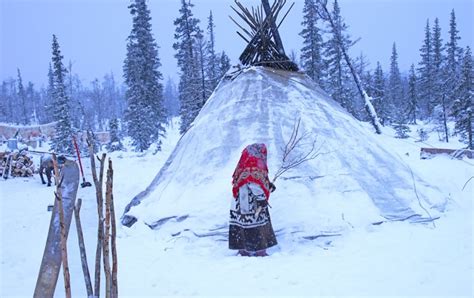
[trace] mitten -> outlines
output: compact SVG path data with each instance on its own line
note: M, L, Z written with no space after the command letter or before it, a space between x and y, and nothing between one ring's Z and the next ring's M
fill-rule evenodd
M274 192L276 189L276 187L271 181L269 186L270 192Z

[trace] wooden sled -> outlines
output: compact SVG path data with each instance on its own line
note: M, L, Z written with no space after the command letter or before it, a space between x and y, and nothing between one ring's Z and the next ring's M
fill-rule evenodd
M58 202L56 199L53 207L49 230L42 260L34 293L34 297L53 297L61 267L62 260L61 251L61 243L60 224L58 208ZM79 169L77 165L74 161L67 160L64 165L61 172L63 179L61 186L63 207L64 211L64 219L66 230L66 235L68 234L75 204L79 181Z

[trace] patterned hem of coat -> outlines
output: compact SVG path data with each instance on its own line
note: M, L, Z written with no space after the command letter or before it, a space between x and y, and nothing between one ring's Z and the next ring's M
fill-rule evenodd
M243 249L250 252L261 250L277 245L277 241L271 222L268 207L264 207L256 219L255 214L242 214L237 211L233 210L230 211L229 238L229 249Z
M272 247L278 244L272 226L270 222L262 226L251 228L244 228L240 226L230 224L229 229L229 249L242 249L250 252L254 252Z

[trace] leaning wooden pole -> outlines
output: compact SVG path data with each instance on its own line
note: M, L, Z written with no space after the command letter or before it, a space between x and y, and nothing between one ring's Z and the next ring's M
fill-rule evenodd
M61 200L55 199L54 206L52 212L48 235L35 289L33 297L53 297L57 283L63 258L61 242L61 238L66 239L69 231L79 183L79 168L74 161L66 160L61 170L61 182L58 181L58 191L61 195ZM63 212L62 221L60 217L60 201L61 203Z
M103 258L106 281L105 285L106 289L106 297L109 298L111 297L112 287L112 283L111 276L112 278L110 263L110 231L111 215L112 185L112 178L113 176L112 163L109 157L108 171L107 172L106 189L105 212L105 228L104 232L103 253Z
M112 264L112 297L117 298L118 296L118 276L117 278L118 270L118 260L116 242L116 220L115 215L114 200L113 191L111 191L110 213L111 217L111 242ZM112 181L112 190L113 188L113 170L111 175ZM112 163L111 160L109 165L112 170Z
M82 199L78 199L76 205L74 209L74 213L79 246L82 266L85 283L88 297L92 297L94 295L93 292L91 280L89 270L84 240L81 222L80 217L80 211L82 203Z
M285 55L285 53L282 41L276 26L275 18L273 18L271 8L269 3L268 0L262 0L262 4L266 15L268 16L272 16L270 20L270 28L274 39L277 46L277 49L280 55Z

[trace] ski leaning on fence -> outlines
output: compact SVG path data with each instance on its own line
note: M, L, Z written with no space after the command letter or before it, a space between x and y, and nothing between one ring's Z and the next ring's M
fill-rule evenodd
M61 246L61 232L59 208L60 204L57 198L55 200L48 235L35 290L34 297L53 297L61 266L62 261ZM77 194L79 183L79 168L75 162L67 160L62 168L61 173L62 180L60 188L61 188L62 205L64 212L64 223L66 238L69 231Z

